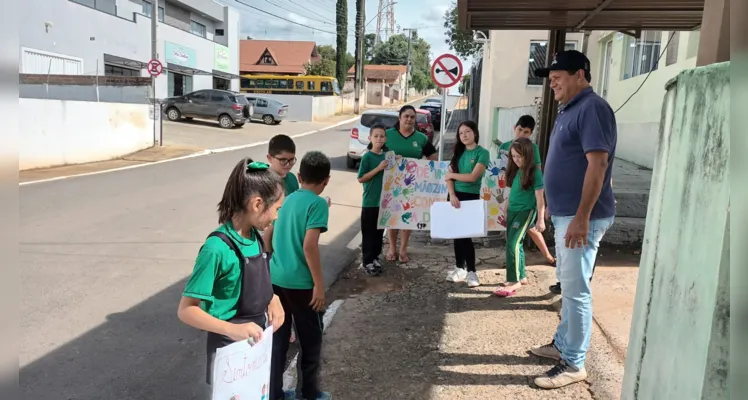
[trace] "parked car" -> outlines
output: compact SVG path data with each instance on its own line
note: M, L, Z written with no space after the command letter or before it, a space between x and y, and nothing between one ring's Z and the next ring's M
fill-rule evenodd
M441 104L441 99L439 98L429 98L424 101L425 104L436 103Z
M254 106L254 112L252 113L250 118L254 120L261 120L268 125L279 124L288 116L288 106L276 100L250 94L245 94L247 101Z
M430 142L433 143L434 132L434 128L431 121L431 115L430 111L423 109L418 109L417 112L416 119L417 129L424 133L428 136Z
M182 96L171 97L164 100L162 108L170 121L177 121L183 118L190 119L195 118L217 120L220 126L227 129L242 126L248 121L251 114L251 108L246 98L234 92L215 89L206 89L188 93Z
M434 130L441 127L441 117L442 119L441 112L442 106L441 102L436 103L435 102L431 102L427 103L423 103L418 109L430 111L432 123L434 127Z
M370 128L375 125L380 124L388 128L392 128L398 121L399 115L398 111L377 110L368 110L364 111L355 127L351 131L349 141L349 148L346 163L347 167L351 169L355 169L362 156L367 150L366 148L370 142L369 139Z

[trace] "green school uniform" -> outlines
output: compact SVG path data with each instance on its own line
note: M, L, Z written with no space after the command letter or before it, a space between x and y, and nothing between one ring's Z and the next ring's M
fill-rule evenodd
M509 205L508 211L516 212L521 211L533 210L537 208L537 202L534 191L543 188L543 177L540 168L536 167L534 170L533 189L524 190L521 185L522 171L518 171L513 180L510 192Z
M236 315L241 289L241 262L234 251L218 237L209 237L205 242L196 259L192 274L183 292L183 296L202 300L201 308L213 317L223 320L228 320ZM216 231L224 233L233 239L245 257L253 257L260 254L260 247L256 238L248 239L243 237L236 232L229 222L219 227Z
M512 142L513 141L508 141L503 143L502 143L499 148L499 153L501 154L502 152L506 153L508 157L512 156L509 154ZM536 166L540 166L542 164L540 155L539 148L535 143L533 143L534 153L534 161Z
M413 134L406 138L395 128L391 128L386 131L386 147L397 155L404 157L420 159L424 156L424 149L429 142L428 137L424 134L415 130Z
M307 230L320 229L323 234L328 228L329 207L325 199L310 191L302 188L288 196L280 210L275 224L273 238L273 247L274 251L270 263L271 284L289 289L312 289L314 284L304 252L303 245Z
M460 174L471 174L477 164L482 164L488 167L490 160L490 153L485 148L478 146L471 150L465 150L458 161L458 167L459 171L455 171ZM482 175L474 182L468 182L454 181L455 191L474 194L480 194Z
M284 186L285 190L285 197L296 191L299 190L299 184L296 175L289 171L283 179Z
M363 183L363 192L362 207L379 207L383 183L383 179L384 171L380 171L370 180ZM385 153L377 154L370 151L365 153L361 160L358 174L358 178L360 178L377 167L381 162L385 160Z

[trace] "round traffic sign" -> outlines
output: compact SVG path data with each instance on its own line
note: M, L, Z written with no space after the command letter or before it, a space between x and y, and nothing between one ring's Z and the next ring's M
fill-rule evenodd
M445 89L457 85L460 81L463 75L463 66L460 60L455 55L449 54L443 54L436 58L432 65L431 74L433 82L439 87Z
M163 71L163 66L160 61L156 59L153 59L148 62L147 67L148 72L152 76L156 76L160 75Z

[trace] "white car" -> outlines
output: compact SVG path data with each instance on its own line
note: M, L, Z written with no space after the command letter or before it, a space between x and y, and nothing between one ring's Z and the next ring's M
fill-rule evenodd
M371 127L378 124L388 128L393 127L397 122L400 114L396 111L380 110L367 110L361 116L357 124L351 130L349 141L349 148L347 156L347 167L351 169L355 169L358 163L367 149L369 142L369 133Z

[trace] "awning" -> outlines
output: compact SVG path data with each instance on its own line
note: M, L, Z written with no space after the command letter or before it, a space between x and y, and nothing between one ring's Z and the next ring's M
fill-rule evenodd
M176 64L171 63L167 63L167 71L187 75L213 75L209 72L190 67L187 67Z
M147 62L143 62L126 58L108 54L104 54L104 63L106 64L130 68L143 69L147 67Z
M212 71L212 75L216 76L216 77L229 80L242 78L238 75L228 73L220 71L213 69Z
M702 21L705 0L523 0L458 0L458 27L463 30L564 30L568 31L591 30L635 31L640 30L693 30L698 28Z

